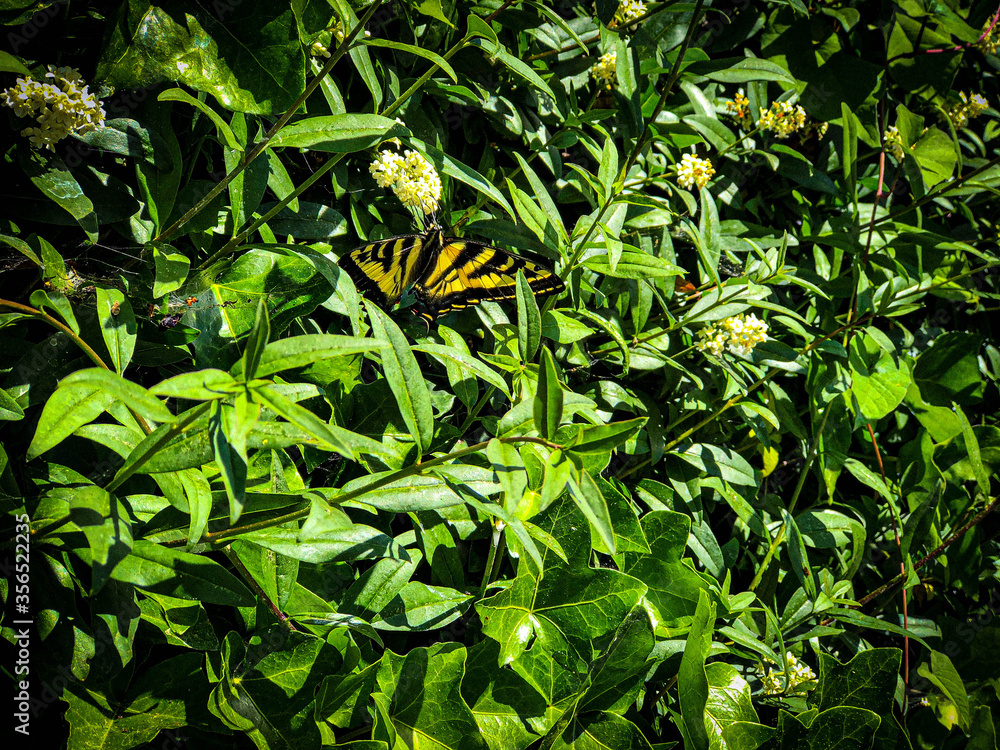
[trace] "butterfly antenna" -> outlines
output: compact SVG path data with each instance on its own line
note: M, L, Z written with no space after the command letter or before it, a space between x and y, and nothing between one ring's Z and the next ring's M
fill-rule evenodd
M423 214L421 218L422 228L424 232L441 227L438 219L437 210L429 214Z

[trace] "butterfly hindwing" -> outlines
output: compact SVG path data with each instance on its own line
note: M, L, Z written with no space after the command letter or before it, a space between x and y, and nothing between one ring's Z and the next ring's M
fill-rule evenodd
M421 302L439 314L477 304L485 300L510 299L516 297L516 274L520 269L536 297L561 291L564 287L563 282L548 269L526 258L509 253L499 248L475 241L451 238L443 241L436 261L429 264L423 276L416 284L415 291Z
M436 257L440 246L440 232L431 231L421 235L403 235L384 239L357 248L339 259L338 264L353 280L358 290L381 307L390 307L398 301L406 289L417 281L427 265Z

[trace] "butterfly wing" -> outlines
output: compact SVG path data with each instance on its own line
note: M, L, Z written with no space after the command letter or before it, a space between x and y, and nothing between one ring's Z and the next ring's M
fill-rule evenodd
M339 259L338 264L352 279L359 291L381 307L386 308L397 303L404 291L419 279L427 266L432 263L442 244L440 230L432 230L420 235L404 235L387 238L358 247Z
M534 294L539 297L561 292L565 285L552 271L533 261L480 242L451 238L443 241L435 261L430 263L414 288L419 300L438 314L474 305L484 300L510 299L516 297L516 273L522 271Z

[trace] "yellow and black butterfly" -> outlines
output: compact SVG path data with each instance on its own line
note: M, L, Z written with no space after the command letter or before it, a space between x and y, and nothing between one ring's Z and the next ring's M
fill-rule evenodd
M340 258L339 265L353 280L357 289L382 308L392 307L411 286L427 318L480 303L485 300L510 299L516 297L516 273L522 271L533 293L539 297L561 292L565 285L552 271L537 263L481 242L455 238L445 238L440 226L434 225L421 234L395 236L361 246Z

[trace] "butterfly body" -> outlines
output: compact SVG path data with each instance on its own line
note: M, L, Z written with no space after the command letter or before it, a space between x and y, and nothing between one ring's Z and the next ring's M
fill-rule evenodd
M362 246L339 259L339 266L350 275L359 291L381 307L390 307L399 301L405 291L412 287L417 299L431 317L473 305L486 300L510 299L516 297L516 273L521 270L536 297L560 292L565 286L556 275L540 264L484 243L458 238L445 238L441 228L434 226L422 234L391 237Z

